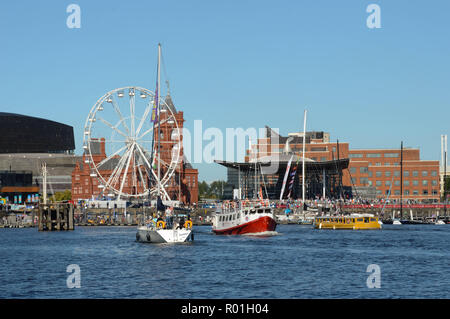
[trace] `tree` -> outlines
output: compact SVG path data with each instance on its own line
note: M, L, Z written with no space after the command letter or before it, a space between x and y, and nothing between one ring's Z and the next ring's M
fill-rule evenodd
M52 197L51 195L50 201L54 202L58 202L67 200L71 200L71 192L70 190L66 190L63 192L55 192L55 193Z
M226 182L222 181L218 180L220 181L214 181L209 184L205 181L200 182L199 185L199 195L201 198L220 199L222 198L223 194L223 190L225 186Z

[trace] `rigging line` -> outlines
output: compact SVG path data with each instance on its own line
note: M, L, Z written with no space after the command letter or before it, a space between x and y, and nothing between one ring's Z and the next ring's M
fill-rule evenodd
M169 81L170 81L166 68L164 60L164 57L161 51L161 60L163 75L166 80L167 81L165 81L167 85L168 93L169 95L170 90L169 85Z
M265 178L262 172L262 167L260 162L260 170L263 183L267 199L269 199L269 198L266 185L265 180Z
M359 197L356 186L355 185L353 182L353 179L349 168L347 168L348 172L349 172L350 180L354 189L355 189L356 196Z

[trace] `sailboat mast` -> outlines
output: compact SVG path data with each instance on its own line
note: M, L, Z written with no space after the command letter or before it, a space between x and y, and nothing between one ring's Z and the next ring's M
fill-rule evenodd
M339 195L341 200L343 198L342 193L342 171L340 167L340 154L339 145L339 141L337 138L337 154L338 168L339 186Z
M402 218L403 200L402 201L403 191L403 141L401 141L401 156L400 161L401 159L400 166L400 219Z
M157 155L158 153L157 174L158 178L157 185L157 193L159 197L160 195L161 188L160 181L160 129L160 98L160 72L161 50L161 46L162 45L158 44L158 55L157 76L157 102L158 126L157 124L158 129L157 133L158 139L158 150Z
M444 203L444 212L445 220L447 217L447 205L446 207L447 202L446 185L446 173L447 155L447 150L445 150L444 153L444 160L445 158L444 165L444 172L443 183Z
M304 208L305 198L305 153L306 127L306 123L307 111L305 108L304 113L304 117L303 136L303 146L302 155L303 153L302 160L302 202Z
M42 165L43 179L43 204L47 204L47 165L45 161Z

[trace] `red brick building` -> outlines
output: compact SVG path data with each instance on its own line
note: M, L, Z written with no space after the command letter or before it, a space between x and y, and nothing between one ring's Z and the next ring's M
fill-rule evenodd
M386 198L390 192L390 198L400 199L400 149L373 149L351 150L347 142L330 142L330 133L322 132L307 132L305 140L305 157L317 162L324 162L339 159L350 158L348 169L342 170L342 186L353 188L353 195L364 195L368 190L373 192L373 197ZM440 195L439 178L439 161L430 161L420 160L420 149L403 148L403 199L426 200L439 200ZM257 143L252 145L245 158L246 163L255 157L259 158L270 155L286 153L301 154L303 146L303 133L291 133L286 137L280 136L267 126L267 137L258 139ZM271 178L275 180L279 177L275 176Z
M349 169L345 173L351 181L354 186L365 187L363 186L375 187L377 197L385 197L390 193L390 198L400 198L401 179L403 183L403 199L428 200L438 200L440 195L439 182L439 161L430 161L420 160L420 150L411 148L403 148L403 179L400 175L401 148L398 149L377 149L353 150L349 151L350 164Z
M164 187L171 200L178 200L186 204L198 203L198 170L193 168L186 159L183 153L183 147L181 147L179 153L178 162L175 162L175 172L167 182ZM179 129L176 133L176 128L172 121L165 121L168 112L161 112L160 148L161 160L161 176L163 176L167 169L167 163L171 163L173 154L174 147L182 144L182 130L184 121L183 112L176 110L169 94L165 100L166 105L171 109L175 117ZM82 158L82 161L77 162L75 168L72 173L72 199L75 201L106 196L111 192L104 189L101 180L91 172L89 164L89 156L85 153ZM98 164L108 156L105 150L105 138L92 139L90 147L93 161ZM144 190L144 181L135 178L135 184L132 183L132 170L129 170L126 175L122 193L129 194L141 194ZM106 179L112 174L114 169L118 162L120 156L116 156L100 167L99 171L102 177ZM117 182L121 183L122 175Z

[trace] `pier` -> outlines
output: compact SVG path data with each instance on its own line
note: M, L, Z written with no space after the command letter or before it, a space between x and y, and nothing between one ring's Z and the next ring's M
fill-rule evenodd
M38 231L55 231L70 230L74 230L74 209L72 204L66 203L57 203L49 205L41 204L40 203L38 213Z

